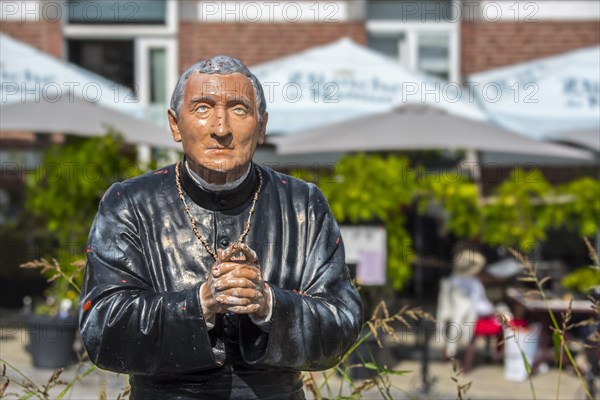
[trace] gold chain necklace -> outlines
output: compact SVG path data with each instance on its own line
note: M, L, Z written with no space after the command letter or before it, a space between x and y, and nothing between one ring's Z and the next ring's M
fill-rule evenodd
M216 260L217 256L216 254L209 245L207 241L201 234L197 228L197 221L191 214L185 198L184 192L182 188L180 175L181 173L181 167L182 163L178 162L176 166L176 183L179 197L183 203L184 209L190 220L192 229L196 236L204 246L207 252ZM253 201L246 224L246 226L240 237L238 242L242 243L245 239L250 229L252 216L254 213L256 204L262 187L263 181L262 175L259 168L255 165L254 167L259 179L259 185L253 197Z

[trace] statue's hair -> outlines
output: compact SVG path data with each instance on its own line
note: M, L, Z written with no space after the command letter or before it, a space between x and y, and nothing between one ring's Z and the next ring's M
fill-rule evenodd
M183 99L183 93L187 79L192 73L217 74L226 75L236 73L240 73L249 78L255 90L259 122L266 110L266 103L262 86L260 82L256 77L242 62L235 58L227 56L219 55L209 59L203 60L196 63L183 72L178 81L171 98L170 106L178 119Z

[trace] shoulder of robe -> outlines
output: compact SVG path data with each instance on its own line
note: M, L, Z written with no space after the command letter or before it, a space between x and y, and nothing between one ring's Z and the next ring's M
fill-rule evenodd
M127 197L130 202L137 204L146 202L150 199L154 198L157 192L166 181L171 180L175 186L175 164L163 168L148 172L138 176L114 184L106 191L101 202L118 203L124 202Z
M157 191L166 182L171 182L175 186L175 164L173 164L162 168L148 172L136 177L125 180L121 184L123 187L131 197L136 197L142 195L151 195Z

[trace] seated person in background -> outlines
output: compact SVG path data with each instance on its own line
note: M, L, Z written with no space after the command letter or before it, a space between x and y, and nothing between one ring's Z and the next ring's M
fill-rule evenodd
M494 315L496 309L486 296L485 289L478 276L486 264L486 259L481 253L471 250L462 250L457 253L453 261L453 271L451 277L441 280L437 314L438 325L444 334L440 336L446 341L445 356L449 358L455 356L458 344L464 346L473 341L476 336L491 336L502 335L502 327ZM446 332L447 326L452 332Z
M462 292L469 300L477 316L480 317L493 316L495 309L493 305L486 296L485 289L478 276L483 269L486 263L486 259L481 253L469 250L463 250L456 255L453 265L453 271L450 280L451 284Z

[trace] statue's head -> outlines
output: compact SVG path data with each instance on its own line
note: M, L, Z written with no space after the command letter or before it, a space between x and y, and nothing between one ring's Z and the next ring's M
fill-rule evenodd
M184 152L191 167L204 178L217 181L232 180L246 171L258 145L264 142L266 126L268 118L262 86L256 77L237 59L225 56L218 56L193 64L181 75L172 96L168 117L174 140L182 142Z

